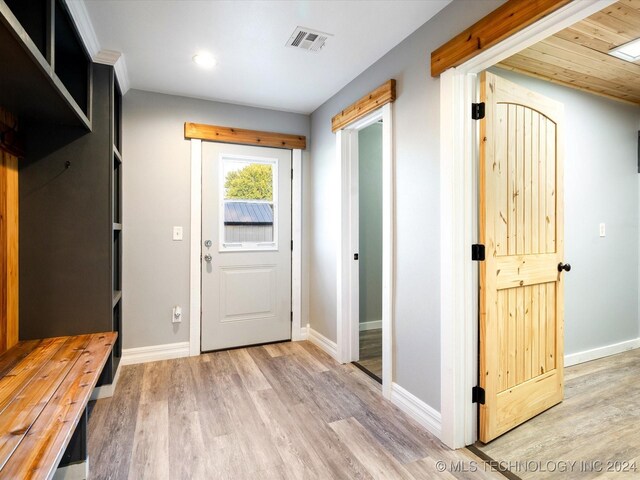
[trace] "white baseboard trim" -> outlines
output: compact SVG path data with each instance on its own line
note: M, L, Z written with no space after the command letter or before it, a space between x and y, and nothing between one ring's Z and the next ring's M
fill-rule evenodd
M441 413L437 411L427 404L397 384L392 382L391 393L391 402L401 410L412 418L421 425L428 431L440 439L442 430L441 423Z
M178 343L123 349L120 365L129 365L157 361L186 357L190 355L189 342L180 342Z
M571 354L565 355L564 360L564 366L567 367L602 358L634 349L640 348L640 338L629 340L609 345Z
M122 363L120 362L117 369L111 384L95 387L90 397L90 401L93 401L101 399L108 398L112 397L116 389L120 374L121 368Z
M300 328L299 333L300 334L292 336L292 341L301 341L308 340L309 334L309 329L308 325Z
M310 327L306 327L308 328L308 340L312 343L320 348L328 354L333 358L337 360L337 343L330 340L318 332L314 330Z
M359 323L359 330L361 331L365 331L377 329L381 329L382 327L382 320L376 320L372 321L364 322Z
M89 458L83 462L76 463L63 467L57 468L51 480L84 480L88 479L89 475Z

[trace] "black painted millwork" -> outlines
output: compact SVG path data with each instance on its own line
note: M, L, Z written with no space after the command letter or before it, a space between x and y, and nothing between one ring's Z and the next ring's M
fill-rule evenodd
M0 0L0 103L5 109L18 117L21 122L34 121L91 129L91 86L92 64L65 6L58 8L57 0ZM56 69L56 51L63 49L65 41L56 47L56 26L58 22L67 25L67 33L61 36L78 47L72 61L63 60ZM60 27L59 37L64 28Z
M121 232L113 230L115 204L112 190L114 186L113 116L114 112L114 67L95 64L93 80L93 131L88 133L86 129L26 121L20 126L25 136L27 155L19 164L20 212L20 340L111 331L119 331L121 322L119 304L113 305L114 290L120 290L121 252ZM120 356L122 339L120 335L113 353L98 384L110 383Z

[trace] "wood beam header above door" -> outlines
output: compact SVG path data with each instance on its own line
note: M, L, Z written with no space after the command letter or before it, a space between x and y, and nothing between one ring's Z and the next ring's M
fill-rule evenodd
M306 137L302 135L297 135L241 129L237 128L185 122L185 139L197 139L217 142L269 147L287 149L306 149Z
M388 103L394 102L396 98L396 83L395 79L391 79L361 98L354 103L343 110L332 118L332 132L336 132L353 122L363 117L374 110Z
M495 45L569 3L572 0L508 0L507 2L432 52L431 57L431 76L436 77L449 68L458 66L476 56L483 51Z

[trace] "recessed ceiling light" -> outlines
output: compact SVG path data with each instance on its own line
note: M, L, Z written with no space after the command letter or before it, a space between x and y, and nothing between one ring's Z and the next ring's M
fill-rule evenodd
M610 50L609 54L630 62L635 62L636 60L640 60L640 38L639 38L620 46Z
M204 52L200 52L193 56L193 61L199 66L203 68L209 69L213 68L216 64L216 60L211 54Z

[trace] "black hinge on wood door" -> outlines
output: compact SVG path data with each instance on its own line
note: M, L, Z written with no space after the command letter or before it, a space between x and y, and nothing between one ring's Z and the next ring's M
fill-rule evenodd
M481 244L473 244L472 247L472 261L485 261L485 245Z
M472 103L472 119L475 120L479 120L485 118L485 104L486 103L483 102L479 103Z
M485 403L485 390L478 386L476 386L472 388L472 403L476 403L484 405Z

